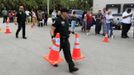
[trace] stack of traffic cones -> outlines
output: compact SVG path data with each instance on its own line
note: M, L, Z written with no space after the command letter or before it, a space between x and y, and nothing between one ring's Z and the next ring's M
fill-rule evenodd
M9 23L9 18L7 18L6 25L6 29L5 33L8 34L12 33L11 32L11 31L8 25Z
M79 60L85 58L81 53L80 48L79 35L77 34L75 34L75 40L74 47L72 55L73 60Z
M2 31L1 27L0 29L0 33Z
M44 56L44 59L48 61L50 64L55 65L63 61L64 60L60 57L59 53L60 47L60 34L58 33L57 32L55 40L55 44L53 44L53 45L50 49L50 53L46 56Z
M108 35L109 34L105 34L105 36L103 40L103 42L108 43L109 42Z

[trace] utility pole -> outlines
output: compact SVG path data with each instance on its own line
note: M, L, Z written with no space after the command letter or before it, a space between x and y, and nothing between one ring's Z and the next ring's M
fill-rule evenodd
M50 10L49 6L50 0L47 0L47 12L49 16L49 8Z

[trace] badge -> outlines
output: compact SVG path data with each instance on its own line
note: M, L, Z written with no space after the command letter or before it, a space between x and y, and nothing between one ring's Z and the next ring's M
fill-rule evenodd
M62 21L61 23L64 27L65 22L66 21Z

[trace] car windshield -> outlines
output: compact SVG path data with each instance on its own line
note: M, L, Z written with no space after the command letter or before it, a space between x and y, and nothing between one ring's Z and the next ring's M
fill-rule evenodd
M72 11L71 10L67 13L71 14Z
M83 11L81 10L72 10L75 11L76 11L76 14L81 15L83 14ZM68 13L71 14L72 12L72 11L71 9Z
M81 15L83 14L83 11L81 10L75 10L76 12L76 14Z

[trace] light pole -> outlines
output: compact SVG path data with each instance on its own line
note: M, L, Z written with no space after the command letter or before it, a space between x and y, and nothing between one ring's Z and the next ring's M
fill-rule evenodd
M49 4L50 0L47 0L47 12L49 16Z

